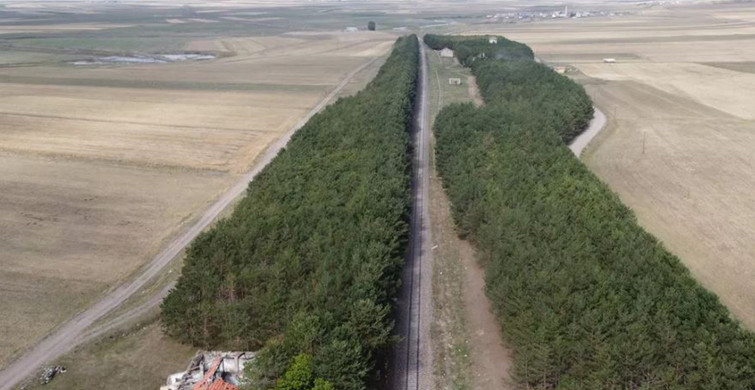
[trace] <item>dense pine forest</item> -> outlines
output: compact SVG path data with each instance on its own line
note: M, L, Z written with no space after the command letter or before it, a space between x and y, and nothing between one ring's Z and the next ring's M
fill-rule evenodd
M514 60L534 60L534 54L530 47L521 43L509 40L503 37L496 37L497 43L490 43L488 36L458 36L426 34L423 39L426 44L434 50L440 50L444 48L449 48L454 50L454 54L463 66L471 66L476 60L485 59Z
M477 109L471 104L450 105L441 111L435 122L437 164L453 206L453 213L460 233L472 241L486 270L486 290L515 358L514 378L526 387L542 389L755 389L755 337L733 320L718 298L701 287L674 255L638 225L632 212L569 151L566 144L587 124L592 115L589 99L581 86L524 56L501 60L475 53L482 41L478 38L452 37L426 36L425 40L436 50L447 45L475 61L469 61L487 105Z
M245 197L229 217L198 237L188 251L181 277L162 305L162 322L168 335L200 347L260 351L249 372L252 382L249 388L308 389L365 389L375 377L375 368L392 344L392 305L399 288L399 277L408 236L410 208L410 131L418 68L418 39L414 36L400 38L376 78L358 95L341 99L311 119L293 138L287 147L250 184Z

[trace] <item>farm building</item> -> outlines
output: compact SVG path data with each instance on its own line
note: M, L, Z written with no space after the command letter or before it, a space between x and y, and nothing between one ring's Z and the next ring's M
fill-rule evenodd
M461 79L459 78L449 78L449 85L461 85Z
M440 51L440 56L443 57L450 58L454 57L454 51L449 48L445 48Z
M605 63L615 63L616 61L616 59L614 58L604 58L603 61Z
M358 28L356 27L347 27L343 30L346 32L357 32L358 30Z
M489 43L492 44L497 44L498 42L497 37L491 36L493 37L489 37Z

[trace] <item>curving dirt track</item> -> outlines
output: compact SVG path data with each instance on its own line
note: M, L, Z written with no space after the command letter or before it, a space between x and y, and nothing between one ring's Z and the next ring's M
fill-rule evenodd
M594 115L587 129L581 133L575 138L572 141L569 145L570 150L578 157L580 157L582 152L596 135L605 127L606 121L606 116L596 107L594 107Z
M148 310L158 304L169 289L163 289L155 296L140 306L97 328L85 333L92 324L119 306L144 287L155 277L161 273L164 267L184 249L201 232L210 225L233 200L244 193L249 183L278 153L288 142L293 134L300 128L314 115L325 107L349 82L356 74L378 59L373 58L352 71L300 121L265 151L252 170L248 172L233 186L208 208L199 220L161 252L132 280L123 284L105 295L101 300L58 327L44 339L12 362L0 372L0 390L7 390L13 388L45 364L70 351L81 342L103 333Z

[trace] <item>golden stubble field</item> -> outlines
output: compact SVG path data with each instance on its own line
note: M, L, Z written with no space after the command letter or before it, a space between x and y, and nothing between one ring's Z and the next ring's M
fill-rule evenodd
M58 61L0 68L0 270L0 367L97 298L100 294L128 278L253 165L255 158L274 140L291 127L334 88L353 69L389 51L395 36L387 33L347 33L328 31L317 34L298 33L270 36L194 39L186 44L185 50L210 50L224 54L215 60L166 64L75 66ZM348 88L355 90L370 79L360 74ZM46 61L58 54L19 52ZM47 30L66 31L66 26L54 25ZM18 31L44 26L15 26ZM376 68L370 67L365 74L374 74Z
M748 4L728 4L649 9L626 17L570 20L492 28L473 28L478 32L496 32L529 44L543 61L572 67L570 74L582 82L595 102L609 117L608 126L588 147L583 158L589 167L616 192L636 213L640 222L680 258L703 285L717 294L739 320L755 330L755 186L755 12L755 6ZM617 58L616 64L602 63L605 57Z

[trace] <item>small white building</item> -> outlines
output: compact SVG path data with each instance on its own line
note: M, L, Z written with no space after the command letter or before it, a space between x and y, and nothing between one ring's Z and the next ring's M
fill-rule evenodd
M606 63L615 63L616 61L616 59L614 58L603 58L603 62Z
M449 85L461 85L461 83L462 83L460 78L449 78Z
M449 48L442 48L444 49L440 50L440 56L442 57L449 58L453 58L454 56L454 51Z
M343 30L346 32L358 32L358 28L356 27L347 27Z
M489 43L492 44L497 44L498 42L497 37L493 36L489 37Z

